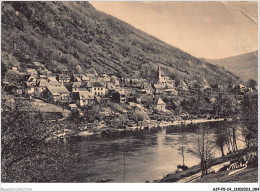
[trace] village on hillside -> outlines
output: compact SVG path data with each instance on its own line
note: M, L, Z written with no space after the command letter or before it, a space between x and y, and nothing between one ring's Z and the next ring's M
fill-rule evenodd
M177 85L176 81L166 76L159 65L157 71L154 84L146 79L141 78L140 72L134 71L132 76L120 78L113 74L98 74L94 68L89 69L85 74L72 74L66 70L61 74L52 74L41 62L33 62L32 67L26 69L26 73L19 73L19 67L13 66L6 71L23 77L19 85L15 85L6 78L2 83L2 89L8 93L17 97L24 97L28 99L41 111L54 113L59 112L77 113L80 118L92 123L97 122L96 127L116 127L120 128L133 127L138 127L141 121L140 127L161 125L162 122L168 123L172 123L177 121L183 123L187 120L199 119L203 118L208 119L226 118L238 109L244 94L257 90L242 84L234 84L224 88L223 86L219 85L212 87L207 83L206 78L201 84L195 80L188 79L180 80ZM47 111L42 109L47 105ZM56 107L50 107L49 103Z
M42 184L37 188L36 183L43 183L49 191L59 183L59 190L89 190L87 183L183 183L173 190L186 190L184 183L217 183L216 187L207 185L207 190L217 191L222 190L236 191L249 190L258 191L258 81L257 77L258 63L258 43L251 47L257 38L258 6L257 2L172 2L151 2L47 1L3 1L1 8L1 137L1 191L35 191L44 189ZM155 190L154 185L145 184L147 189ZM234 183L226 188L226 183ZM74 187L80 183L81 188Z

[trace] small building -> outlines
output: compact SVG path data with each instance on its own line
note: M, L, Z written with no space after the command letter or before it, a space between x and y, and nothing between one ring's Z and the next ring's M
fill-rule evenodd
M46 90L42 93L45 98L52 101L56 102L60 101L61 102L69 102L69 96L70 92L67 90L65 86L56 87L54 86L49 86L51 85L47 86Z
M81 82L82 80L80 74L72 74L71 79L72 82Z
M110 82L108 82L106 86L107 90L106 88L107 92L107 94L111 99L116 90L116 86Z
M117 103L125 103L127 100L127 96L126 98L127 95L125 91L123 90L118 90L113 94L112 99L113 101Z
M59 74L57 80L61 83L69 83L70 81L70 77L66 74Z
M37 68L45 68L45 66L41 63L37 61L33 62L34 67Z
M36 86L37 80L35 76L33 75L27 75L24 77L25 83L25 91L26 93L31 95L34 94Z
M41 75L40 74L39 79L42 79L47 80L48 79L46 75Z
M86 73L85 75L85 79L88 79L86 80L92 82L96 81L96 76L94 74L90 73Z
M173 95L176 96L178 95L178 91L175 89L165 89L163 92L164 95L173 96Z
M247 87L245 85L241 84L239 84L238 87L241 93L242 92L243 93L247 91Z
M23 93L23 87L22 86L10 85L11 86L7 85L9 86L5 86L4 90L12 94L17 95L22 95Z
M35 75L37 74L37 71L34 69L30 68L26 70L28 74Z
M69 107L71 111L79 109L78 108L76 104L75 104L69 104Z
M74 82L72 85L72 90L70 91L74 92L78 92L82 85L81 82Z
M154 109L159 111L162 112L166 112L166 103L160 98L159 97L155 105Z
M120 84L119 80L118 79L114 74L112 77L111 75L111 81L115 86L119 86Z
M154 85L155 93L157 94L162 93L165 88L165 86L163 84L157 83L155 84Z
M82 77L81 78L82 82L84 82L84 83L90 80L89 77L88 77L84 74L80 76Z
M105 82L110 82L111 79L110 76L104 73L102 75L104 83Z

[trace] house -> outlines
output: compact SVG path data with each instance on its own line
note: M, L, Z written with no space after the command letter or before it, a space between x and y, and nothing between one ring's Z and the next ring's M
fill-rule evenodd
M160 98L159 97L154 107L154 109L159 111L162 112L166 112L166 103Z
M33 84L36 85L37 78L36 75L25 75L24 78L26 82L27 85L30 86Z
M37 68L44 68L45 66L39 62L37 61L35 62L33 62L34 67Z
M105 82L110 82L111 80L110 76L104 73L102 75L104 83Z
M142 88L138 91L141 93L148 94L152 94L153 90L150 83L146 82L144 82L142 83L140 88Z
M49 83L44 79L39 79L41 80L37 80L37 81L34 93L35 93L36 96L40 96L45 89L46 91L47 86L49 86Z
M81 82L82 80L80 75L78 74L72 74L71 79L72 82Z
M94 74L90 73L86 73L85 75L85 79L88 79L86 80L92 82L96 81L96 76Z
M76 110L78 109L76 108L78 108L76 104L69 104L69 107L71 111Z
M35 75L37 74L37 71L34 69L28 69L26 70L28 74Z
M137 93L136 89L129 87L131 88L128 88L124 87L124 91L126 92L127 96L131 96L129 95L133 96L137 94Z
M120 84L120 83L117 77L113 75L112 77L111 75L111 81L115 86L119 86Z
M127 96L126 92L123 90L118 90L113 94L112 99L113 101L117 103L125 103L127 100L126 96Z
M172 96L173 95L177 96L178 95L178 91L175 89L167 89L163 90L163 92L164 95Z
M78 92L82 85L81 82L74 82L72 86L72 90L70 91L74 92Z
M25 85L25 92L28 94L34 94L35 89L37 80L35 75L26 75L24 78L25 82L26 80Z
M57 80L61 83L69 83L70 81L70 77L66 74L59 74L57 78Z
M116 90L116 86L110 82L108 82L106 86L107 90L107 94L111 99Z
M17 95L22 95L23 93L23 87L22 86L10 85L9 87L9 85L5 87L4 90L12 94Z
M139 77L141 75L140 71L134 70L132 71L133 77Z
M182 80L180 80L178 87L177 85L178 94L180 95L184 95L188 94L189 90L189 88L186 82Z
M62 86L58 87L49 85L46 89L42 94L46 99L56 102L60 101L61 102L69 102L69 95L71 93L67 90L65 86Z
M165 86L163 84L157 83L155 84L153 85L155 86L153 86L155 90L156 95L157 94L162 93L165 88Z
M39 79L43 79L47 80L48 79L46 75L41 75L40 74Z
M141 88L144 82L146 82L146 79L132 79L131 78L130 83L132 87Z
M93 94L88 91L80 91L78 92L73 93L73 100L76 102L77 106L82 107L87 105L91 105L94 104L94 100L95 102Z
M246 86L242 84L238 84L237 87L237 88L240 92L245 93L247 91L247 87Z
M87 76L83 74L82 76L81 74L81 79L83 83L84 81L84 83L90 80L88 76L87 78Z
M101 83L97 82L93 82L91 86L92 87L88 87L91 85L88 85L87 89L92 93L93 93L94 96L99 96L104 97L106 94L106 87Z
M61 84L57 81L55 77L49 76L47 77L47 81L50 85L55 86L61 86Z

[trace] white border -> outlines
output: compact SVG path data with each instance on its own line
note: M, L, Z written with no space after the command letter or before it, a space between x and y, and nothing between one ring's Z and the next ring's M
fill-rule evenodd
M227 192L230 187L233 191L235 187L236 188L250 188L252 191L252 188L259 188L259 175L258 177L258 183L1 183L1 191L213 191L213 188L219 188L218 192L221 191L221 188L225 188ZM259 17L259 11L260 9L258 4L258 19ZM152 1L164 1L162 0L149 0ZM197 1L195 0L182 0L185 1ZM258 74L259 74L260 70L258 66ZM258 82L260 82L260 79L258 75ZM260 108L258 104L258 111L260 111ZM260 97L258 93L258 102ZM253 1L251 0L242 0L245 1ZM259 46L259 38L258 40L258 48ZM258 64L259 62L259 54L258 56ZM260 134L258 131L258 139ZM104 1L111 1L109 0L101 0ZM258 115L258 120L259 119L259 113ZM132 0L137 1L139 0ZM213 1L215 0L208 0ZM26 1L32 1L28 0ZM46 1L52 1L48 0ZM124 0L122 1L128 1ZM258 33L259 36L259 30ZM258 150L259 153L259 147ZM258 170L259 173L259 167Z

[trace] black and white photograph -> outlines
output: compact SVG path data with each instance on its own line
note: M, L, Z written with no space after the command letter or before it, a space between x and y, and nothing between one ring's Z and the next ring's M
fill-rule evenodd
M95 183L100 186L111 184L131 184L142 183L146 186L158 185L163 186L167 183L178 184L180 190L189 183L200 184L212 184L209 191L259 191L258 176L258 1L1 1L1 175L2 191L33 191L35 188L10 188L11 184L52 183L61 185L67 183L75 185ZM228 183L239 184L240 188L236 188ZM130 188L122 187L122 191ZM222 184L227 188L221 188Z

